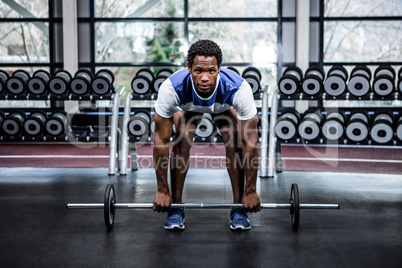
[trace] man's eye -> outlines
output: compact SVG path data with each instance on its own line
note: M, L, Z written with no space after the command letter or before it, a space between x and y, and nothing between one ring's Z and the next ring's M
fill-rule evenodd
M209 73L212 74L216 71L214 70L210 70Z
M201 73L201 70L195 70L196 73L199 74Z

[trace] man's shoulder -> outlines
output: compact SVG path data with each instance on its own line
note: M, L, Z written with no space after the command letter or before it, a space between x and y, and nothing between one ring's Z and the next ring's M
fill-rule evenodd
M182 85L186 83L188 78L190 74L187 69L182 69L178 71L177 71L170 76L169 79L171 81L173 88L177 88L177 87Z
M236 88L239 88L242 84L244 82L244 78L239 75L233 71L225 68L221 68L220 75L220 77L221 81L228 85L230 85Z

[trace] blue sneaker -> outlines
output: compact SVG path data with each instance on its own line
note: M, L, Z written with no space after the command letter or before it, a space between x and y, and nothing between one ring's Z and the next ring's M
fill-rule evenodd
M171 208L168 214L167 220L165 222L165 227L163 227L167 230L176 230L174 229L184 230L185 226L184 224L185 222L185 217L184 208Z
M248 219L247 214L243 208L233 208L231 209L230 218L230 229L233 230L250 230L251 228L250 220Z

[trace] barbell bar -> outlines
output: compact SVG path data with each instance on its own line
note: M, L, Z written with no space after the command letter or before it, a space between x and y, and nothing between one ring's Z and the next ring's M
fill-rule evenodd
M153 203L116 203L116 196L113 184L108 184L106 187L104 197L104 203L70 203L66 205L66 209L104 209L104 216L105 224L108 230L112 229L116 212L116 209L149 209L153 207ZM290 198L288 204L266 203L261 204L262 209L289 209L291 216L291 222L293 230L297 231L300 220L300 209L338 209L340 208L339 204L300 204L299 199L299 192L297 184L292 184ZM242 208L243 204L215 203L184 203L182 204L172 204L171 208L203 209L219 209L238 208Z

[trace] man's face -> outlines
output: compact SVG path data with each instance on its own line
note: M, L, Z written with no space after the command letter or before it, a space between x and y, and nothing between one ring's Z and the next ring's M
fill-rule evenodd
M200 56L196 55L193 63L191 67L188 63L188 70L192 76L196 92L202 97L209 97L215 89L217 80L218 73L220 72L220 67L215 56L210 57Z

